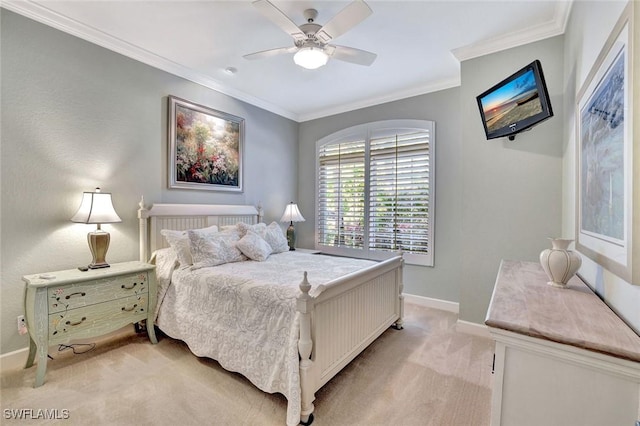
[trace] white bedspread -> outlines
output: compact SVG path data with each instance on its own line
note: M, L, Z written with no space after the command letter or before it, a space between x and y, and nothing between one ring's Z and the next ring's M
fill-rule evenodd
M317 293L318 286L349 273L373 265L373 261L314 255L296 252L271 255L265 262L246 261L195 270L181 269L173 271L170 285L161 275L173 269L165 265L158 265L159 294L157 324L169 336L185 341L195 355L215 359L227 370L241 373L260 389L269 393L280 392L288 398L287 425L297 425L300 419L300 384L297 342L299 334L296 298L300 293L299 287L304 271L308 271L308 279L312 286L311 294ZM167 257L160 256L160 264Z

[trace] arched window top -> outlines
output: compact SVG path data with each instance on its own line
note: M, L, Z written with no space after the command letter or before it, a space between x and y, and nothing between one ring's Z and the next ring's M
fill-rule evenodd
M322 138L317 142L317 146L329 143L338 139L344 139L356 137L366 138L369 133L374 132L385 133L387 130L390 134L401 129L407 130L414 129L429 130L433 131L435 126L434 121L413 119L396 119L394 120L384 120L360 124L344 129L335 132Z

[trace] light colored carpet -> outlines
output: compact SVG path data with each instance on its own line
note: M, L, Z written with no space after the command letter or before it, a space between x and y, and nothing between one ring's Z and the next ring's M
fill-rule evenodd
M34 389L35 367L2 374L1 386L2 424L132 425L283 425L285 420L286 401L283 396L262 393L241 375L225 371L213 360L194 357L183 342L159 335L159 345L151 345L145 335L137 335L128 329L116 337L100 341L94 350L75 356L71 351L57 352L53 347L50 353L55 359L49 362L44 386ZM405 303L405 330L388 330L349 365L316 394L314 426L348 425L441 426L481 426L489 424L492 375L491 370L494 344L490 340L455 332L455 314ZM6 409L47 409L68 410L68 420L8 420Z

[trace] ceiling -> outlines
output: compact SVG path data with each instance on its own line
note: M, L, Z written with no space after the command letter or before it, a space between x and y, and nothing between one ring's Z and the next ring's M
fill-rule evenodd
M180 76L299 122L460 85L460 61L564 33L572 1L517 0L485 1L428 0L394 1L366 0L374 14L336 39L334 43L377 53L377 60L369 67L330 59L327 65L315 70L306 70L294 64L291 54L254 61L244 60L243 55L263 50L293 45L292 38L260 13L249 0L168 1L3 1L3 7L153 66ZM304 23L303 11L311 7L319 11L316 23L323 25L348 5L351 1L300 0L292 1L270 0L298 25ZM515 71L526 64L514 64ZM234 68L236 73L228 73L227 68Z

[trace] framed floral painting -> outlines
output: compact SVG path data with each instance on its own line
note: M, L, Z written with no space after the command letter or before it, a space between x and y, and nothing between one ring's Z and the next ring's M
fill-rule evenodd
M169 188L243 192L243 169L244 119L169 95L168 168Z

